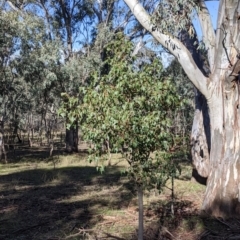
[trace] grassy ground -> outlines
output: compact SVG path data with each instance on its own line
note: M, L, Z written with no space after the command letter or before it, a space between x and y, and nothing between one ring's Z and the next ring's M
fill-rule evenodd
M96 171L96 167L86 161L86 155L82 154L70 155L61 154L49 159L47 149L31 148L33 149L16 150L14 155L10 156L9 164L0 165L0 239L13 240L23 240L92 239L117 239L136 240L138 215L137 206L136 192L132 184L122 172L126 165L120 155L113 155L112 165L102 174ZM145 193L144 201L145 213L145 239L185 239L231 239L229 238L214 238L214 233L228 227L224 221L201 217L199 211L205 187L191 181L191 166L185 163L181 165L183 169L181 177L175 180L175 189L174 218L170 212L171 191L167 189L160 195L154 191Z

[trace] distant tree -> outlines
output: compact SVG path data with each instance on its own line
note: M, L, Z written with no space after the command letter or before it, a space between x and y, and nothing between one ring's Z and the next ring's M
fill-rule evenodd
M47 28L44 19L34 13L35 9L29 6L28 1L21 5L14 5L11 1L7 1L1 6L2 14L0 16L3 46L0 50L2 56L1 75L2 86L5 88L1 93L1 111L4 121L8 121L13 129L13 134L17 135L20 141L18 134L18 129L24 125L27 125L28 132L33 131L33 114L39 114L44 121L47 112L54 106L55 100L53 90L57 84L56 72L59 70L59 62L61 58L61 43L58 38L50 39L47 35ZM8 50L4 52L4 47Z
M56 112L59 106L61 93L65 92L71 96L76 96L78 92L78 87L88 82L90 72L94 69L103 70L102 66L105 56L103 49L116 32L124 30L128 24L131 25L132 31L128 26L128 33L131 38L143 36L145 30L139 25L135 28L136 22L132 23L133 18L128 8L119 1L96 1L86 0L74 1L56 0L52 1L48 0L39 0L19 2L8 0L10 1L2 1L0 6L3 14L1 14L2 33L5 38L0 38L5 42L0 50L5 59L3 68L9 71L8 75L5 74L2 79L3 83L1 87L5 88L5 82L8 77L8 88L2 90L3 96L2 101L8 101L1 106L6 106L11 103L11 107L2 107L2 112L6 108L11 114L11 119L8 117L15 134L21 128L27 125L28 132L33 131L33 126L34 118L40 122L40 131L45 130L46 135L51 131L51 127L48 121L49 118L56 119ZM66 150L70 153L78 150L78 123L76 122L68 129L66 129ZM18 89L21 94L16 94L17 100L13 98L13 88L15 92ZM68 119L65 119L67 125L69 124Z
M58 88L55 88L54 94L58 96L60 92L65 92L71 96L77 96L78 88L88 81L89 73L94 69L101 69L102 62L104 58L103 48L113 35L119 28L124 28L128 22L129 9L124 6L125 11L119 4L120 1L105 1L91 1L87 0L75 1L53 0L55 1L37 1L37 6L40 7L42 13L44 13L49 31L49 39L54 39L59 36L64 47L62 53L63 58L59 68L55 73L58 80ZM66 150L69 152L78 151L78 129L79 123L76 121L71 127L66 129ZM69 120L66 118L66 125L69 125Z
M51 116L54 120L57 116L56 111L59 106L61 92L67 92L73 95L77 93L79 87L87 76L89 61L83 51L76 51L74 48L78 39L76 41L77 34L82 34L80 38L82 42L86 43L91 41L91 32L95 22L90 20L93 14L91 1L37 1L25 1L21 4L14 1L3 1L1 6L3 14L1 16L1 23L5 42L8 40L12 45L7 47L3 44L2 52L5 57L3 68L5 73L7 71L10 73L3 76L2 81L8 77L8 89L2 91L3 96L3 100L14 106L2 107L2 112L6 108L11 114L11 118L7 117L16 132L20 125L27 123L29 131L33 129L33 116L37 115L40 120L40 128L45 130L46 135L51 131L47 118ZM78 139L76 125L66 132L67 150L71 152L77 151ZM88 25L89 29L86 35L89 35L88 39L84 38L84 30ZM13 90L17 91L17 101L14 100ZM20 106L25 108L21 111ZM6 84L3 81L3 88ZM7 56L5 50L8 49ZM19 102L24 97L24 101ZM9 88L12 92L7 91Z
M188 78L181 66L175 58L166 69L166 75L172 79L172 84L174 84L176 88L177 93L182 100L181 106L172 112L172 118L174 122L174 127L173 131L175 136L176 143L176 147L184 150L190 151L190 147L189 145L190 141L190 137L192 124L194 112L194 87Z

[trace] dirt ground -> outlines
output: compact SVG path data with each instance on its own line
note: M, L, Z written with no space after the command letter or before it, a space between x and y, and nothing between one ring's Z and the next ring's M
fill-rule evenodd
M112 161L112 167L107 167L103 175L96 171L96 166L86 161L86 154L82 153L67 156L63 151L54 152L53 157L49 157L48 149L35 147L16 149L8 154L9 164L0 164L0 239L7 240L29 240L98 239L137 240L138 211L136 193L133 183L131 183L123 172L127 165L120 155L114 155ZM182 165L182 174L174 183L175 188L174 217L170 212L171 192L167 187L161 195L155 191L145 192L144 201L145 240L174 239L178 240L207 239L240 239L240 222L236 219L229 221L209 218L200 214L200 207L205 187L189 180L191 176L191 164L185 161Z

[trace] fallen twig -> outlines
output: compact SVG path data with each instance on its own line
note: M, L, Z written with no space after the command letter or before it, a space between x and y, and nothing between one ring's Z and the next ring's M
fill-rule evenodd
M80 231L78 233L72 234L64 238L64 240L73 238L74 237L80 236L81 235L85 233L91 232L95 232L95 230L91 229L77 229Z

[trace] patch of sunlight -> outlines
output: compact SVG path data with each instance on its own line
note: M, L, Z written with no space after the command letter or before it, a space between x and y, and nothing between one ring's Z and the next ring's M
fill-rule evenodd
M188 192L195 193L201 191L205 191L206 188L207 187L196 182L180 180L176 179L175 181L174 179L174 184L176 189L179 191L184 191L190 193Z
M18 164L12 163L8 163L10 164L0 164L0 175L6 175L16 172L27 170L31 169L32 165L30 164L24 163Z
M113 217L120 216L126 216L126 211L125 211L121 209L110 209L106 207L107 208L102 208L101 204L98 208L98 212L96 213L101 214L103 214L109 216L115 216Z

